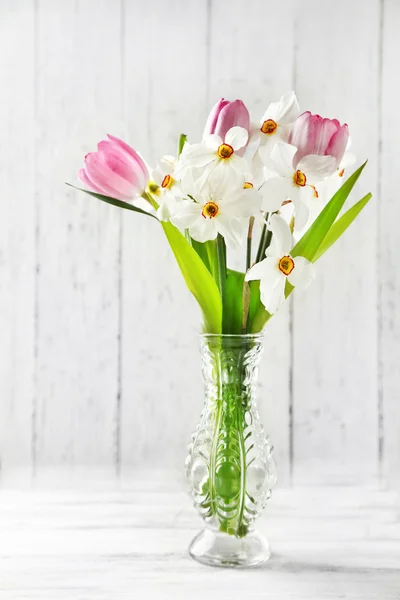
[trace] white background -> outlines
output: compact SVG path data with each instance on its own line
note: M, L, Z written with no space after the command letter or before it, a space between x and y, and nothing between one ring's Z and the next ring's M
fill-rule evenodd
M180 467L184 462L186 447L202 406L201 378L196 335L200 328L200 312L186 289L163 234L154 221L104 205L65 186L64 181L77 182L75 174L86 154L109 132L124 138L151 162L175 150L177 137L183 131L195 140L201 134L208 111L218 98L242 98L258 120L269 103L295 88L302 108L348 122L359 164L368 156L369 164L353 200L372 190L374 197L356 224L318 265L319 276L312 288L294 298L268 325L259 391L261 416L275 446L281 482L344 483L394 482L400 471L400 411L399 390L400 318L397 306L400 294L398 225L400 214L398 183L400 2L396 0L229 0L0 0L0 457L3 474L23 465L38 474L48 466L106 466L116 472L127 466Z

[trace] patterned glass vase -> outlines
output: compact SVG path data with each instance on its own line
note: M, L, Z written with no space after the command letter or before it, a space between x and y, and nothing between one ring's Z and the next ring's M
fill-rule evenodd
M231 567L245 567L256 566L268 560L270 553L268 543L262 535L253 529L253 523L263 510L276 480L275 464L272 455L272 449L261 425L255 398L255 388L258 364L262 350L262 335L223 335L203 334L201 338L201 349L206 390L205 404L198 427L192 438L186 463L186 472L195 506L207 526L190 542L189 553L195 560L209 565Z

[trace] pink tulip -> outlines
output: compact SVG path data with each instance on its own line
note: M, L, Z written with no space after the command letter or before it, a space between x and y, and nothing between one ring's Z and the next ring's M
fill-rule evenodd
M294 168L303 157L311 154L318 155L329 155L334 156L338 167L342 159L349 139L349 132L347 124L340 125L340 122L336 119L323 118L318 115L314 115L307 111L300 115L293 124L291 130L288 140L289 143L297 147L297 152L294 157Z
M224 140L228 130L235 126L239 126L245 129L249 132L250 124L250 118L248 110L245 105L241 100L230 101L222 99L215 104L208 117L205 127L203 135L212 134L217 134Z
M92 191L118 199L128 201L141 196L147 185L149 178L147 167L141 157L131 147L121 140L111 135L107 135L108 139L99 142L97 151L89 153L85 156L84 168L80 169L78 173L79 179Z

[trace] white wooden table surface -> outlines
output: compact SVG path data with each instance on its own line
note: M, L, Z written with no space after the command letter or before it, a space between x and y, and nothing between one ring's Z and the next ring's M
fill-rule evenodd
M210 568L195 563L187 554L187 545L202 525L185 493L183 481L174 473L144 477L137 476L112 484L108 481L88 481L78 487L70 476L60 477L58 483L37 483L34 488L4 483L0 491L0 600L60 600L117 600L121 598L181 599L292 598L305 600L346 598L368 600L400 599L400 526L398 498L394 492L370 488L339 487L283 489L275 490L265 517L258 523L272 544L273 558L260 569L238 571Z

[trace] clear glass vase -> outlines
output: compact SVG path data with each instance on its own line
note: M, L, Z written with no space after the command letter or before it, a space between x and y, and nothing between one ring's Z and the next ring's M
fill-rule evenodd
M195 559L208 565L231 567L245 567L256 566L268 560L270 555L269 546L264 537L253 529L253 523L263 510L276 480L276 471L271 447L261 424L255 398L255 388L258 364L262 350L262 335L225 335L203 334L201 338L201 350L206 391L205 404L198 427L192 438L186 463L186 472L195 506L207 525L191 542L188 553Z

